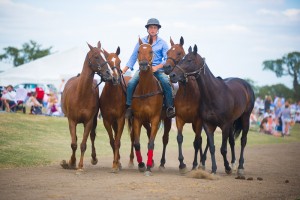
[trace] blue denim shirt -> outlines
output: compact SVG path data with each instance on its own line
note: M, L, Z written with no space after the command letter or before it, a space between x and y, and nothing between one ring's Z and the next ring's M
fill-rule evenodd
M155 66L159 64L165 64L167 57L167 52L169 48L167 44L164 40L159 37L157 37L157 40L152 45L152 49L154 54L152 66ZM139 45L140 47L139 43L137 43L129 60L126 65L127 66L132 70L134 69L134 66L137 60ZM146 36L140 39L144 42L142 43L148 43L148 36ZM158 71L162 71L163 73L163 69L159 69Z

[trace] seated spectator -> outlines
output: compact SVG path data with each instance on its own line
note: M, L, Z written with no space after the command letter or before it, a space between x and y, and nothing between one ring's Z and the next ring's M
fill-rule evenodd
M272 115L268 116L264 118L263 119L260 124L260 132L267 134L272 134L272 126L269 125L269 121L272 120L272 116L270 116Z
M58 100L56 96L53 92L50 92L48 99L47 110L47 115L54 116L62 116L61 106L60 108L58 101Z
M10 112L12 107L16 106L16 92L14 90L12 85L8 85L6 88L6 90L4 91L2 96L1 99L5 107L7 112Z
M32 92L31 95L27 101L27 106L29 106L31 108L30 111L31 114L42 114L42 104L38 101L36 97L37 97L37 96L36 92Z

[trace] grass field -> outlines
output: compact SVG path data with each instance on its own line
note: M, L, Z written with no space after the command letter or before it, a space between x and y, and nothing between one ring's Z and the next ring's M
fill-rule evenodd
M67 118L62 118L43 116L39 116L17 113L0 113L0 168L8 168L28 166L34 166L47 165L59 162L64 159L68 160L71 154L71 149L70 144L71 140L68 128ZM252 146L259 145L283 143L300 142L300 127L298 123L291 129L291 136L283 138L258 133L258 127L252 127L248 135L248 140L247 147ZM106 131L103 126L102 120L98 120L97 135L95 144L98 158L100 161L102 156L107 156L112 155L112 152ZM121 157L127 161L130 153L130 139L126 126L121 141ZM193 148L192 144L194 137L190 123L184 127L184 139L183 148ZM177 143L176 138L177 134L174 122L173 127L170 133L169 142L167 149L177 149ZM164 130L161 128L157 135L155 143L155 151L161 154L162 148L162 142L161 138ZM220 132L216 132L215 137L216 148L218 154L221 141L221 136ZM78 146L81 143L83 128L82 124L77 126ZM146 152L147 144L146 134L142 132L141 143L141 148ZM90 160L91 148L90 140L88 140L87 149L84 158ZM202 133L204 144L206 144L206 135ZM80 152L80 146L77 150L77 158L79 158ZM239 146L240 144L238 139L235 145Z

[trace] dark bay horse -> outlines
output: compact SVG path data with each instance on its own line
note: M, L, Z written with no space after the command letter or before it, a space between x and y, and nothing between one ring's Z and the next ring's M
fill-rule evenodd
M184 158L182 151L183 135L182 131L185 123L192 123L192 127L195 133L195 139L193 144L195 152L194 155L193 168L194 170L198 166L197 157L200 149L200 161L202 157L202 139L201 135L202 127L202 122L199 111L200 110L200 106L199 102L201 97L195 77L187 77L187 82L179 82L179 88L176 94L174 102L176 113L177 138L179 154L178 158L180 163L179 169L182 174L187 172L186 164L183 162ZM167 53L168 58L164 66L165 73L170 74L172 70L186 54L183 48L184 40L181 36L179 44L174 44L173 40L170 38L171 47Z
M163 153L161 161L161 167L163 167L165 160L165 152L166 146L168 142L168 136L171 126L171 119L166 118L162 112L163 106L163 93L161 88L159 85L157 80L153 74L152 69L152 65L153 53L151 43L152 45L152 39L150 39L149 44L143 44L139 37L139 42L140 46L138 52L138 58L140 74L139 82L135 90L133 97L132 103L133 117L133 121L132 126L134 138L134 147L136 154L138 165L140 171L145 171L145 165L142 159L140 148L140 140L141 126L149 124L151 128L147 129L150 131L149 137L148 150L147 168L145 174L147 176L151 175L151 168L153 165L153 159L154 141L162 118L168 124L165 124L165 129L163 139L164 146Z
M242 130L241 145L241 149L238 170L238 174L240 175L244 173L244 151L247 141L247 135L249 128L249 118L254 105L255 98L254 93L250 85L245 81L239 78L229 78L225 79L217 78L212 74L205 61L197 52L197 46L195 45L193 49L190 46L189 52L179 64L174 69L169 75L172 82L185 81L188 76L195 76L198 84L201 95L200 106L200 112L203 122L203 126L207 135L212 162L212 173L216 173L217 167L215 159L214 132L218 125L222 131L222 140L221 153L223 157L226 174L232 172L227 159L227 139L233 136L237 138ZM228 142L235 142L232 139Z
M109 53L103 49L104 54L107 61L109 65L113 72L112 80L106 82L100 97L100 109L102 116L104 125L106 129L109 136L110 142L113 152L113 158L112 172L117 172L121 169L120 156L119 151L121 143L120 142L125 122L125 113L126 91L126 84L120 69L120 65L121 61L119 57L120 52L120 48L118 47L115 53Z
M84 154L86 150L86 144L89 134L90 134L92 145L92 165L97 163L96 153L94 145L95 135L96 137L97 116L99 108L99 90L94 80L94 74L99 74L104 81L108 81L112 78L112 74L110 69L107 63L104 59L100 50L101 46L100 42L98 42L98 47L93 47L88 44L90 50L86 56L81 74L79 76L69 79L65 86L62 96L61 103L62 101L62 108L64 113L68 119L69 127L71 138L71 142L72 154L70 159L68 163L66 161L62 161L61 166L67 169L76 169L76 160L77 140L76 127L78 123L83 123L84 127L84 131L82 141L80 146L81 152L80 160L78 164L78 169L81 170L83 169L83 162Z

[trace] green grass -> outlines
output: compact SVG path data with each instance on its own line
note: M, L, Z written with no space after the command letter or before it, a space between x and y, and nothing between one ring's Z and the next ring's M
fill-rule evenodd
M32 166L48 165L52 163L57 163L64 159L69 160L71 153L71 149L70 145L71 141L68 126L67 118L62 118L42 116L38 116L19 113L0 113L0 168L6 168ZM258 127L252 128L248 134L248 141L247 146L297 142L300 142L300 127L298 123L293 128L289 137L281 138L258 133ZM102 156L112 156L112 152L106 131L103 126L102 120L98 120L97 135L95 143L98 158L100 161ZM128 159L130 151L130 137L125 126L121 142L121 158ZM194 139L194 133L192 132L191 125L187 124L184 128L184 140L183 145L184 149L193 148L192 143ZM175 127L170 131L168 150L177 150L177 143L176 138L177 134ZM162 139L163 129L161 128L157 135L155 143L155 151L161 154L162 148ZM77 128L78 143L77 158L79 158L80 152L80 145L83 131L83 127L81 123ZM141 147L145 152L147 147L147 141L146 134L142 131L141 140ZM215 135L215 139L216 147L219 148L221 143L221 133L217 131ZM87 150L84 158L90 160L91 148L90 140L88 140L87 146ZM206 137L203 132L203 144L206 144ZM237 141L236 143L238 147L241 143Z

